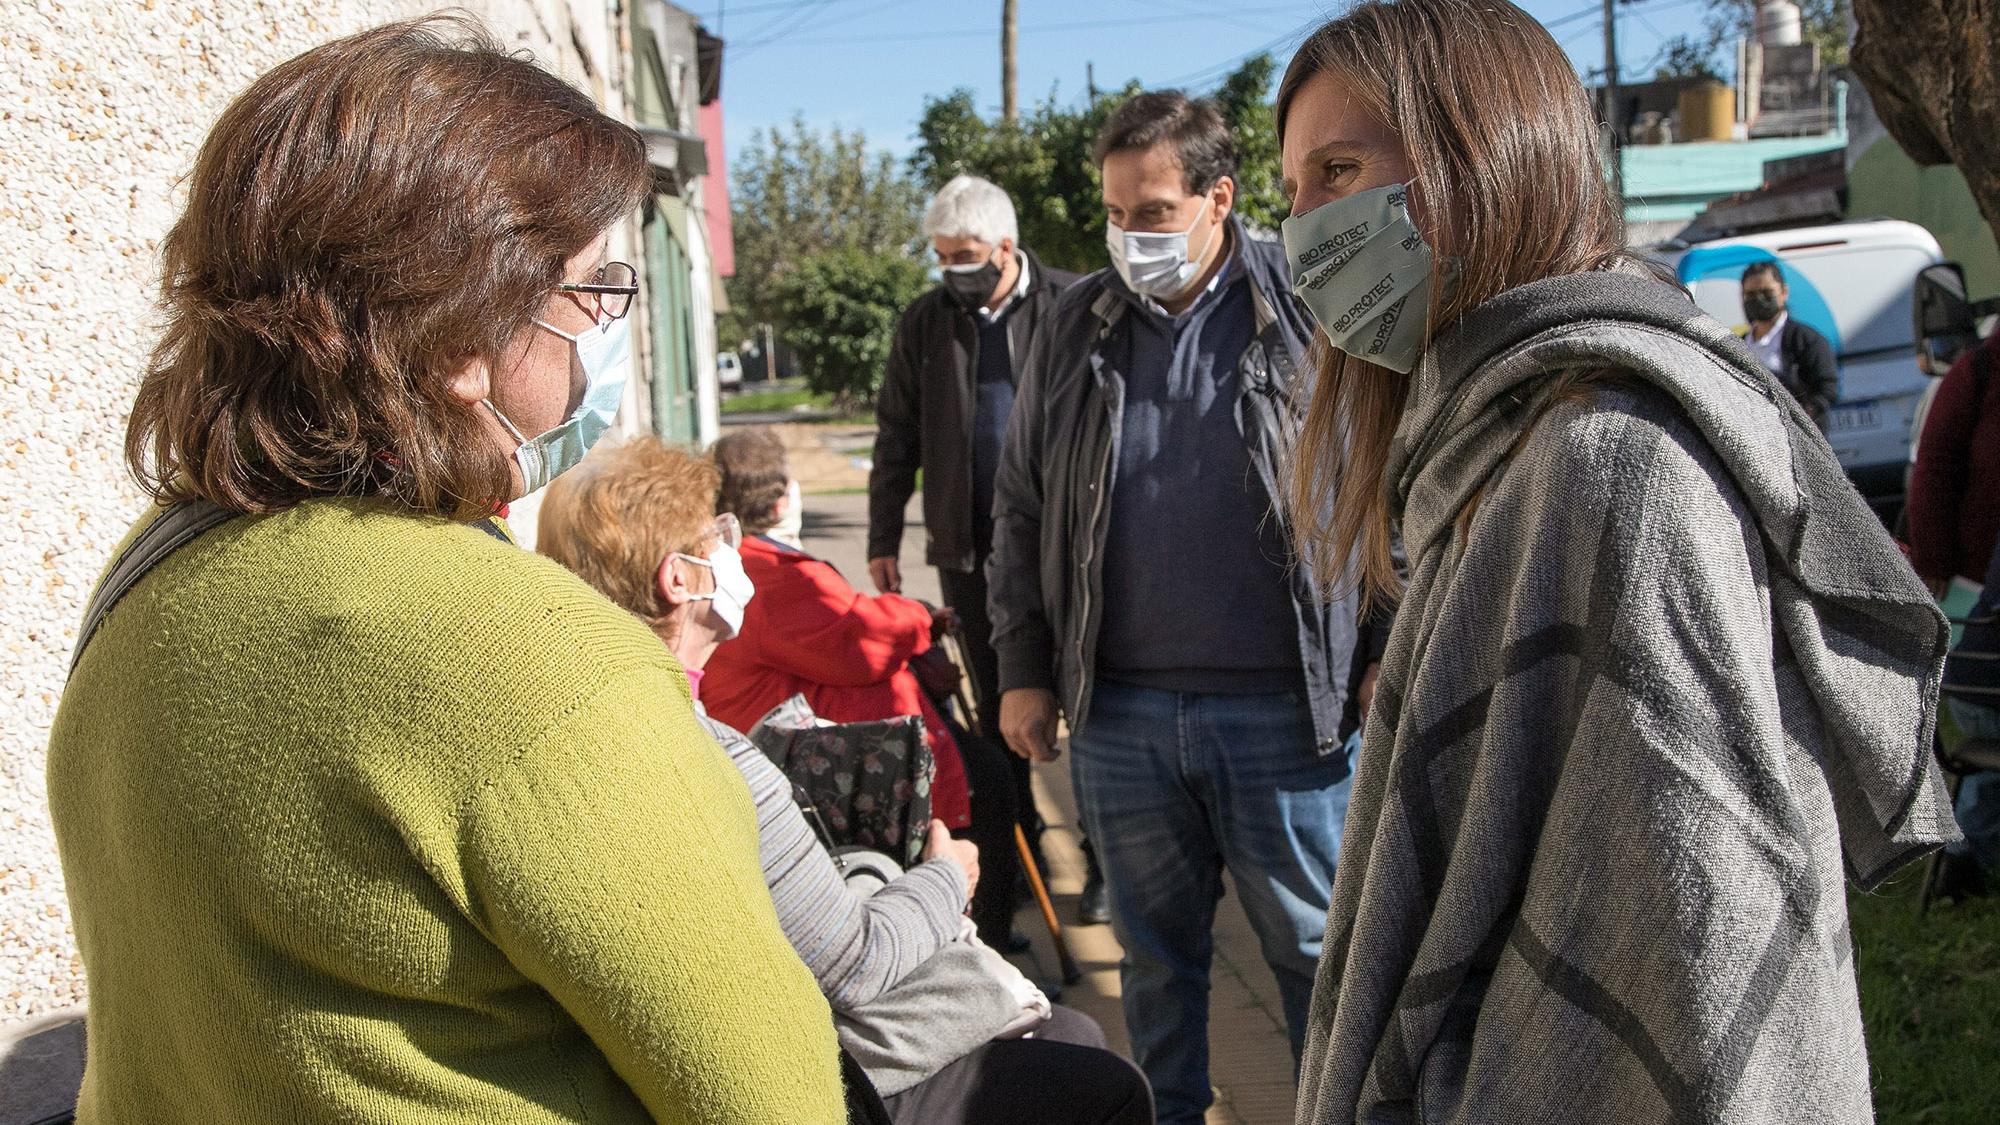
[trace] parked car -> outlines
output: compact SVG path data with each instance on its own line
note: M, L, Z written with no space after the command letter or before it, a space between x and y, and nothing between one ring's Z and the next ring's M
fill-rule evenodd
M1944 260L1937 242L1925 228L1898 220L1873 220L1760 232L1659 251L1707 314L1742 333L1748 327L1740 301L1740 276L1751 262L1775 260L1783 264L1790 293L1789 314L1822 333L1831 343L1839 363L1840 391L1827 421L1827 439L1851 479L1887 521L1900 512L1916 416L1930 381L1918 363L1913 321L1913 289L1919 272Z
M743 382L743 369L738 355L733 352L723 352L718 355L717 362L718 383L723 388L732 389L739 388Z

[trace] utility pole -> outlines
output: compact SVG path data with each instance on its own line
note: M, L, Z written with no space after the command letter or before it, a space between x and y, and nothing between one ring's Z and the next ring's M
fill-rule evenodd
M1018 35L1017 0L1003 0L1002 52L1003 120L1010 124L1017 124L1019 115L1017 89L1017 43Z
M1622 199L1623 194L1622 153L1624 138L1620 115L1619 66L1616 43L1616 0L1603 0L1605 32L1605 77L1604 82L1605 118L1610 137L1613 186Z
M1097 89L1094 79L1094 62L1086 61L1086 86L1089 105L1095 105L1098 95Z
M772 327L768 322L761 325L763 337L763 355L765 366L765 378L767 382L775 382L776 378L775 365L775 356Z

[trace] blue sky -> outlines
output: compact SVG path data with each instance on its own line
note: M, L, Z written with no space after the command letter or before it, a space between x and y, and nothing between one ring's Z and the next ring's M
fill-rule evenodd
M816 127L861 128L873 146L905 154L925 97L969 86L983 111L997 117L999 102L999 0L679 0L728 41L724 73L726 142L732 162L753 130L783 124L797 111ZM1053 92L1063 100L1081 99L1089 63L1100 87L1116 87L1133 77L1148 85L1206 89L1250 52L1268 48L1282 67L1299 41L1319 22L1347 5L1337 0L1019 0L1019 89L1025 107ZM1618 8L1621 73L1650 77L1664 38L1699 29L1706 0L1644 0ZM1602 67L1602 0L1518 0L1525 9L1548 25L1581 69Z

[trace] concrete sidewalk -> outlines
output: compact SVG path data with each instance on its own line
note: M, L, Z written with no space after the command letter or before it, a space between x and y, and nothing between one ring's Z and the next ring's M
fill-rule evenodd
M1293 1120L1295 1093L1292 1064L1275 984L1258 951L1258 944L1232 890L1218 908L1211 999L1211 1078L1219 1098L1206 1119L1213 1125L1285 1125ZM1051 894L1072 953L1085 975L1064 991L1061 1001L1097 1019L1115 1049L1129 1050L1121 1009L1118 967L1121 951L1108 926L1071 927L1085 872L1066 757L1036 770L1037 801L1049 824L1043 842ZM805 490L804 545L812 553L834 564L857 588L873 593L866 569L867 497L853 492L814 493L815 484L796 469ZM924 563L924 536L918 502L914 498L909 509L901 559L905 595L936 603L940 598L936 572ZM1016 926L1034 942L1033 950L1016 960L1031 977L1048 983L1061 977L1047 927L1031 902L1019 914Z

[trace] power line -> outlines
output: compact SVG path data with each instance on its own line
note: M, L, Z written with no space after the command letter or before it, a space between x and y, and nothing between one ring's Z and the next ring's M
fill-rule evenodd
M1222 62L1158 83L1159 88L1186 88L1205 84L1234 70L1249 60L1261 54L1267 54L1303 40L1308 34L1326 21L1325 17L1316 15L1282 34L1258 46Z
M806 3L793 6L783 14L776 16L748 35L735 52L740 56L744 52L797 30L833 0L807 0Z
M929 41L963 38L989 38L995 33L992 27L981 27L886 35L866 35L834 36L791 41L794 46L810 46ZM1021 34L1093 30L1119 27L1158 24L1158 16L1104 19L1024 26L1019 29ZM1198 19L1225 19L1246 14L1295 13L1299 7L1295 4L1235 9L1227 13L1214 13L1191 17ZM775 35L757 39L756 46L779 37ZM1320 20L1316 18L1310 22L1316 25Z
M855 2L855 0L767 0L767 2L738 5L728 8L729 13L738 15L771 11L795 11L801 8L816 7L825 4L834 4ZM723 5L718 3L718 20L723 13Z

